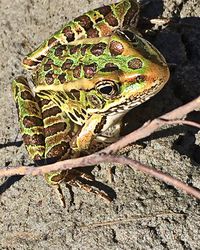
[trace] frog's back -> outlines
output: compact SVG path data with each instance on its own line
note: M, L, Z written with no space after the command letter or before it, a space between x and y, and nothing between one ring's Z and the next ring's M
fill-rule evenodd
M139 6L135 0L124 0L117 3L101 7L97 9L88 12L64 25L60 30L53 34L50 38L46 40L34 51L26 56L23 61L25 68L30 69L34 69L43 59L48 53L51 48L56 46L60 44L64 45L78 40L86 38L103 37L111 35L112 32L119 28L130 26L135 27L137 23L138 16L139 10Z

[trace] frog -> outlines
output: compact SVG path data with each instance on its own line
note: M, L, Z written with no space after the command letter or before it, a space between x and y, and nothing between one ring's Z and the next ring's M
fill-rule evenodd
M38 165L75 158L93 153L116 141L120 135L124 115L130 110L148 100L161 90L169 78L169 70L166 60L160 52L137 31L137 26L140 7L136 0L123 0L119 2L108 5L89 11L69 22L43 42L40 46L23 59L23 66L32 73L32 87L25 76L20 76L13 80L12 87L15 102L17 107L21 134L30 158ZM89 184L84 183L83 179L89 182L94 181L94 177L75 168L70 170L50 172L44 176L48 184L57 188L63 198L60 184L64 182L69 186L75 186L98 195L104 199L111 201L110 196L101 190L97 190Z

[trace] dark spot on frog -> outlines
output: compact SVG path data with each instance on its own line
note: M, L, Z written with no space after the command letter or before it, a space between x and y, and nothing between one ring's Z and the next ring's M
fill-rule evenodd
M73 71L73 76L76 78L80 78L81 69L81 65L79 65L75 67Z
M96 21L96 23L97 23L103 20L103 19L104 18L100 17L94 21Z
M46 110L42 113L43 119L53 116L55 116L62 111L60 109L58 106L55 106Z
M43 120L41 118L34 116L25 116L23 120L23 125L27 128L29 128L37 126L43 126Z
M51 47L58 43L59 41L54 37L53 37L49 39L48 42L48 46Z
M45 128L45 137L48 137L54 135L59 132L64 131L66 128L67 127L65 122L60 122L58 123L57 123Z
M73 89L71 91L67 93L70 98L74 100L76 99L79 100L80 96L80 91Z
M80 49L81 45L77 45L75 46L71 46L70 50L70 54L73 54L78 53L76 52Z
M87 113L85 109L81 109L81 111L85 116Z
M87 32L87 37L90 38L99 37L99 34L98 30L94 28L90 28Z
M99 122L94 131L94 133L98 133L96 134L100 133L103 128L103 127L106 122L106 116L105 116L101 119L100 124Z
M79 25L81 25L85 30L89 30L92 26L93 24L90 18L86 15L83 15L79 17L74 19L75 21L79 23Z
M51 69L51 64L46 63L45 65L44 63L44 71L47 71Z
M25 100L29 100L34 102L35 100L35 98L33 96L29 91L25 90L26 91L22 91L21 94L21 98Z
M69 59L68 59L63 63L62 68L62 70L70 69L73 64L73 60Z
M78 111L74 109L74 112L77 118L79 118L83 120L85 120L85 118L82 114L78 113Z
M67 74L63 73L59 75L58 78L62 84L66 82L66 77L65 79L66 75Z
M107 63L107 65L106 63L104 68L99 71L103 72L111 72L115 71L119 69L118 66L112 63Z
M70 26L68 26L63 29L63 34L65 35L68 42L74 41L75 37L74 32L72 31Z
M45 144L45 140L44 135L40 134L34 134L31 136L27 134L24 134L23 136L23 140L26 146L27 145L43 145Z
M114 56L121 55L123 53L124 49L123 45L121 45L123 44L117 41L113 41L110 43L110 47L109 47L111 55Z
M45 75L46 83L49 85L54 83L53 71L50 71Z
M39 55L41 56L37 57L37 60L41 62L45 57L45 55Z
M106 22L111 26L114 27L118 25L118 21L115 17L111 11L110 13L108 13L105 17Z
M93 45L91 49L91 53L96 56L98 56L102 55L106 47L106 44L101 42L100 43Z
M49 158L56 157L58 161L66 152L67 154L67 151L70 151L70 147L69 142L61 142L60 144L56 145L50 149L51 150L47 153L46 157Z
M43 106L48 105L50 101L51 100L44 99L40 99L40 105Z
M86 53L86 50L91 46L88 44L84 44L85 45L82 45L81 50L81 54L83 57Z
M62 45L58 46L55 50L54 54L56 55L54 56L58 56L58 57L63 55L63 51L66 50L66 46L65 45Z
M68 112L68 117L69 115L70 119L76 122L77 122L77 118L70 112Z
M97 65L98 64L94 63L89 65L84 65L83 68L84 72L84 76L87 78L89 78L93 77L97 69Z
M132 69L138 69L142 68L143 63L142 62L140 59L136 58L132 59L128 62L128 67Z
M109 14L110 11L111 13L111 7L109 6L105 6L101 7L95 10L100 11L98 12L104 16L104 17L108 14Z

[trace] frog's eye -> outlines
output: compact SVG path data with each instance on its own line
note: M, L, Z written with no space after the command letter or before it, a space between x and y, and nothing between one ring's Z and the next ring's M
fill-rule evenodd
M109 98L116 97L114 96L118 95L119 89L118 83L117 85L114 81L108 80L104 80L102 81L97 83L96 86L97 91L105 97Z

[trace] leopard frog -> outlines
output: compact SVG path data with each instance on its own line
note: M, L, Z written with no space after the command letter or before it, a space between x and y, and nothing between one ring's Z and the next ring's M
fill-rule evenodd
M169 70L165 60L158 50L141 36L136 30L137 21L139 12L139 4L133 0L123 0L118 3L105 6L88 12L68 23L42 43L36 50L26 56L23 61L25 68L32 71L34 88L30 87L26 78L21 76L13 81L13 87L14 97L18 110L21 131L25 145L30 156L36 163L45 162L53 162L69 158L73 158L88 154L101 148L115 140L119 135L122 118L129 110L144 102L160 91L169 78ZM60 182L65 180L70 185L78 186L90 192L100 194L103 198L110 199L105 193L94 189L88 185L81 183L80 178L84 178L90 181L92 178L76 169L61 171L46 174L45 178L49 184L59 186Z

